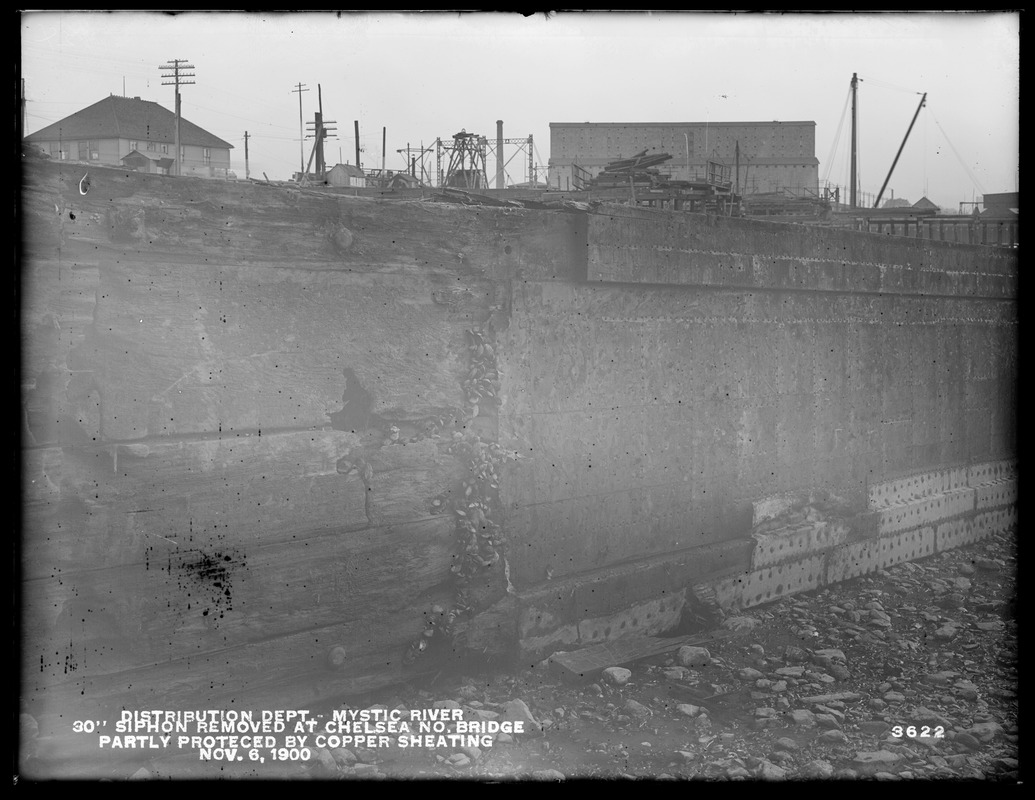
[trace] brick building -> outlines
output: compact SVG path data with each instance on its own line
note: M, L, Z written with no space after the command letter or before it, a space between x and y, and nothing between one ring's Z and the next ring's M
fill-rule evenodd
M709 160L729 167L731 177L745 194L777 192L787 189L798 195L818 190L818 160L815 155L815 122L810 121L764 122L612 123L551 123L551 147L549 163L550 188L569 189L572 183L572 164L576 164L594 176L610 161L629 157L646 150L648 154L667 153L673 157L657 169L671 180L702 178L707 174ZM735 170L739 142L739 177Z

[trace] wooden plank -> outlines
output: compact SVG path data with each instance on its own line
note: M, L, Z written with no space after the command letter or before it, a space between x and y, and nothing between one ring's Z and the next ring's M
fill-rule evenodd
M705 646L737 636L735 631L717 630L711 632L675 638L639 637L629 636L572 652L554 654L549 659L551 667L556 669L560 674L572 679L586 680L594 678L608 667L629 664L651 657L675 651L684 646Z

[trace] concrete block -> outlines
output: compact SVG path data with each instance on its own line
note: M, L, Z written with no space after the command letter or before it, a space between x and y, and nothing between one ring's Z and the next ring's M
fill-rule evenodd
M932 555L935 551L936 532L934 526L927 526L919 529L907 531L900 534L879 539L879 562L880 568L884 569L906 561L910 561Z
M763 569L754 571L746 575L741 589L741 605L745 608L772 601L784 596L818 588L822 584L825 574L825 555L817 555Z
M828 553L825 575L825 583L830 584L839 583L879 569L880 548L880 539L867 539L836 547Z
M879 532L881 536L890 535L924 525L934 524L969 512L974 509L974 489L968 488L935 494L920 500L887 507L880 511Z
M806 523L767 533L753 535L756 544L752 554L751 568L755 570L797 559L826 550L844 543L848 539L849 526L839 522L821 523Z
M987 535L987 530L983 527L979 530L975 525L975 518L964 518L941 523L936 528L936 551L941 552L974 543Z
M1013 531L1016 527L1018 516L1016 506L1008 506L976 514L971 518L946 522L936 527L936 547L939 552L975 543L991 535Z
M879 538L860 541L835 547L827 556L825 583L832 584L847 580L901 563L931 555L935 552L936 532L932 526L921 528Z
M749 572L745 572L722 578L695 584L691 587L691 591L699 597L707 597L725 611L730 612L743 608L743 592Z
M1018 498L1017 483L1014 478L976 486L974 490L976 495L976 509L981 510L1016 504Z
M615 640L631 634L642 636L655 636L675 627L679 623L684 603L684 598L682 594L653 600L608 615L581 620L578 624L579 640L581 646Z
M1012 459L978 464L968 468L968 485L972 487L1017 478L1017 461Z
M868 499L870 509L882 509L892 506L901 505L938 494L949 492L968 486L967 479L967 468L957 467L920 473L876 484L869 488Z

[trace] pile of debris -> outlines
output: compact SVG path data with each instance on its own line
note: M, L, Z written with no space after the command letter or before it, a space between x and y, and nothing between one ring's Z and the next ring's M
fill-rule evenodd
M645 149L631 158L613 161L608 163L603 170L592 179L591 183L594 187L605 188L624 186L628 186L630 181L634 184L648 184L655 185L663 181L661 173L653 167L672 159L671 154L663 153L648 155Z

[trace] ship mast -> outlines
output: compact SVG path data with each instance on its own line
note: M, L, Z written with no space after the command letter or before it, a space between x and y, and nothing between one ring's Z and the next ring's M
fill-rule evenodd
M857 73L853 73L851 84L852 107L851 130L851 148L850 183L849 198L850 208L854 209L857 205L857 88L858 81Z

